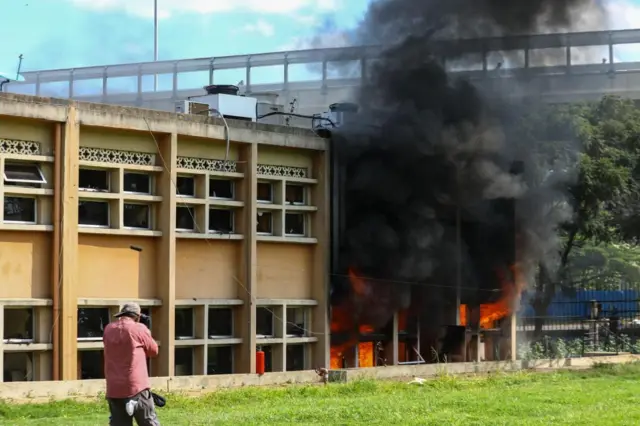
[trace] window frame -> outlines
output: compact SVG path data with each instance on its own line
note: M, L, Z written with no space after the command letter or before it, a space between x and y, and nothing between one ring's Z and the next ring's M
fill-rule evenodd
M197 211L195 207L190 205L186 205L181 203L180 204L176 206L176 221L177 219L177 213L178 209L184 208L185 209L193 211L190 215L193 221L193 226L191 229L187 228L182 228L178 227L176 222L176 229L175 227L176 232L197 232L198 230L197 219Z
M174 340L177 341L193 340L196 339L196 312L193 306L176 306L174 311L183 310L191 310L191 335L177 336L177 328L175 327L175 331ZM175 312L175 313L177 317L177 312Z
M259 339L271 339L275 337L276 333L275 320L275 316L272 309L271 310L269 306L257 306L256 309L263 309L270 313L271 319L271 334L259 334L257 328L258 323L257 312L256 315L256 338Z
M38 198L33 196L19 195L12 195L14 194L9 195L5 194L3 198L3 223L18 224L26 224L33 225L38 223ZM7 220L6 216L4 216L4 203L9 199L13 199L13 198L33 200L34 220L32 221Z
M123 193L127 194L131 194L150 195L153 193L153 175L147 173L136 171L130 171L126 170L123 172L122 183ZM124 182L126 174L139 175L147 177L149 189L148 192L133 191L129 191L125 189Z
M273 212L266 210L258 210L257 215L257 216L261 216L263 214L269 214L270 216L270 232L261 232L257 230L258 226L258 218L256 218L256 234L262 236L271 236L274 234L273 227L274 223L274 219Z
M301 212L295 212L287 211L289 212L285 212L284 230L284 234L285 236L296 237L305 237L307 234L307 215ZM288 228L286 224L286 220L288 215L302 216L302 233L289 233Z
M36 311L35 307L31 306L5 306L3 312L3 322L2 339L0 339L1 342L6 345L10 345L31 344L35 342L36 328L36 324L37 320L36 315ZM11 310L29 310L30 314L31 326L29 331L32 338L6 338L4 335L4 328L8 322L6 316L7 311Z
M210 334L210 328L209 319L207 322L207 340L213 340L230 339L234 337L235 333L235 328L234 311L233 307L227 306L211 306L211 304L208 308L207 318L210 318L211 311L215 309L220 310L229 310L231 315L231 335L216 335Z
M80 166L78 174L78 191L81 192L106 193L112 193L112 187L111 176L112 170L110 169L94 167L88 167ZM104 172L106 175L107 190L99 189L88 188L80 186L80 173L82 170L86 170Z
M80 216L78 212L78 227L92 228L96 228L107 229L111 227L111 205L110 201L106 200L94 199L80 198L78 201L79 208L81 202L87 202L105 204L107 205L107 223L108 224L104 225L84 224L80 223Z
M235 181L231 179L226 179L214 177L210 177L209 180L209 192L208 197L209 199L218 200L226 200L230 201L235 200L236 193L235 189L236 185ZM231 193L231 197L224 197L212 196L211 193L211 181L221 181L228 182L230 185Z
M137 230L148 230L152 229L152 220L151 205L145 203L137 202L129 202L125 201L123 204L123 215L122 213L123 227L124 229ZM124 211L127 205L134 205L147 207L147 221L148 227L141 227L127 226L125 223L125 216Z
M236 345L213 345L208 345L207 352L206 366L207 368L207 375L216 375L231 374L235 374L235 355ZM219 348L229 348L231 352L231 373L209 373L209 353L213 350Z
M211 205L207 213L208 213L209 217L208 218L208 228L207 232L213 234L220 234L224 235L229 234L235 234L235 211L232 209L216 207ZM224 232L211 229L211 219L210 214L212 210L227 211L230 215L230 232Z
M307 205L307 196L308 188L306 185L295 183L285 182L285 204L296 206L303 206ZM300 202L291 202L287 201L287 189L289 186L293 187L297 187L302 189L302 201Z
M17 184L21 183L28 184L33 184L42 185L47 183L39 164L30 162L23 162L25 163L17 162L5 162L3 173L3 178L4 182ZM21 166L30 166L34 167L40 177L40 180L23 179L19 179L11 178L7 177L7 166L14 166L12 165Z
M175 189L176 193L176 197L183 198L196 198L197 189L197 185L196 178L194 175L183 174L179 174L176 176ZM181 178L187 178L192 180L193 184L193 194L184 194L178 193L178 186L179 188L178 179L180 179Z
M81 337L77 335L80 333L79 314L79 309L92 310L106 310L107 315L104 317L107 319L107 323L102 325L103 329L109 324L111 319L111 314L109 306L78 306L76 313L77 317L76 322L79 324L77 325L76 340L78 342L103 342L103 335L91 337Z
M307 337L308 331L307 333L309 321L309 314L308 309L302 306L288 306L284 308L287 310L287 320L285 325L285 329L286 337L292 338L296 338ZM289 319L289 310L294 310L302 312L303 320L303 326L301 329L301 334L290 334L288 328L289 326L299 328L294 322Z
M274 204L275 194L274 195L275 189L275 187L274 182L270 181L263 180L259 180L256 185L257 186L261 184L264 184L269 185L270 189L270 199L268 200L261 200L259 197L259 192L256 187L256 202L260 204Z

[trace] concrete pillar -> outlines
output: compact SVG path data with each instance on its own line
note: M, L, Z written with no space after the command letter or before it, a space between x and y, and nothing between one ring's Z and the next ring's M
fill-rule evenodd
M312 201L318 209L313 218L312 225L312 235L318 241L315 247L313 263L312 297L318 304L313 310L311 317L311 329L313 333L313 337L317 337L318 341L312 347L312 368L330 367L330 348L329 283L331 231L330 226L330 167L330 151L323 151L316 154L312 168L313 176L318 182L312 193Z
M159 355L157 360L152 363L154 376L173 376L175 372L175 270L176 250L175 237L176 193L175 184L177 177L176 171L177 153L177 134L173 133L166 135L156 135L159 146L162 164L164 170L159 176L157 185L158 193L163 199L158 212L158 227L162 234L158 241L157 260L158 269L156 294L162 301L162 306L154 310L153 317L152 331L155 339L160 341Z
M399 361L399 341L398 337L399 329L398 312L396 312L393 317L392 340L388 341L385 348L386 365L398 365Z
M244 235L240 262L241 266L238 283L238 298L244 302L237 315L236 329L243 340L238 349L238 355L235 373L256 373L256 316L255 295L257 295L257 274L256 270L257 258L256 231L257 205L257 168L258 154L257 143L243 146L241 152L241 159L243 166L244 178L241 186L244 203L243 213L240 221L241 231Z
M77 380L77 308L78 268L78 188L80 124L77 119L77 109L73 104L68 107L67 118L64 129L62 163L62 189L61 200L62 206L61 229L61 244L63 248L61 256L60 318L54 318L60 325L60 359L53 362L59 362L61 380Z
M194 362L193 375L206 375L207 363L206 355L207 357L206 332L206 315L207 305L195 306L194 311L195 335L196 339L204 339L204 344L200 346L196 346L194 349Z

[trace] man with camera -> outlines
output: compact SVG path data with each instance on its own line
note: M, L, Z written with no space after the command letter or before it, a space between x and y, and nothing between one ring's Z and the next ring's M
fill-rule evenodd
M137 303L128 303L114 316L118 319L105 327L103 336L106 385L106 396L111 414L110 425L115 426L132 426L134 417L139 426L160 426L156 415L153 397L151 392L146 359L158 356L158 347L148 327L140 322L148 320Z

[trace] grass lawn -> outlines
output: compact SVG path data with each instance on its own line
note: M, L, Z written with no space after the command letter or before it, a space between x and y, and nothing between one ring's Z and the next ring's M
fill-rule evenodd
M342 385L336 384L325 386L293 386L277 388L249 388L221 391L197 398L169 397L167 406L157 410L163 425L258 424L359 424L474 425L640 425L640 363L614 366L600 366L591 370L548 373L517 373L468 378L444 376L421 385L410 385L404 382L385 382L363 381ZM67 401L43 404L11 405L0 403L0 425L107 425L108 412L105 401L85 403Z

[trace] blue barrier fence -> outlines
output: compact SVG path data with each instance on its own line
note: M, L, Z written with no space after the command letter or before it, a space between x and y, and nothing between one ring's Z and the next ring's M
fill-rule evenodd
M525 318L529 318L542 316L553 318L569 317L574 318L589 318L591 310L591 301L596 300L601 306L601 315L610 315L614 313L620 316L628 317L637 315L640 309L640 291L632 290L613 290L609 291L587 290L579 290L570 294L557 294L547 308L545 312L535 312L531 302L532 296L524 294L521 301L521 306L520 315Z

